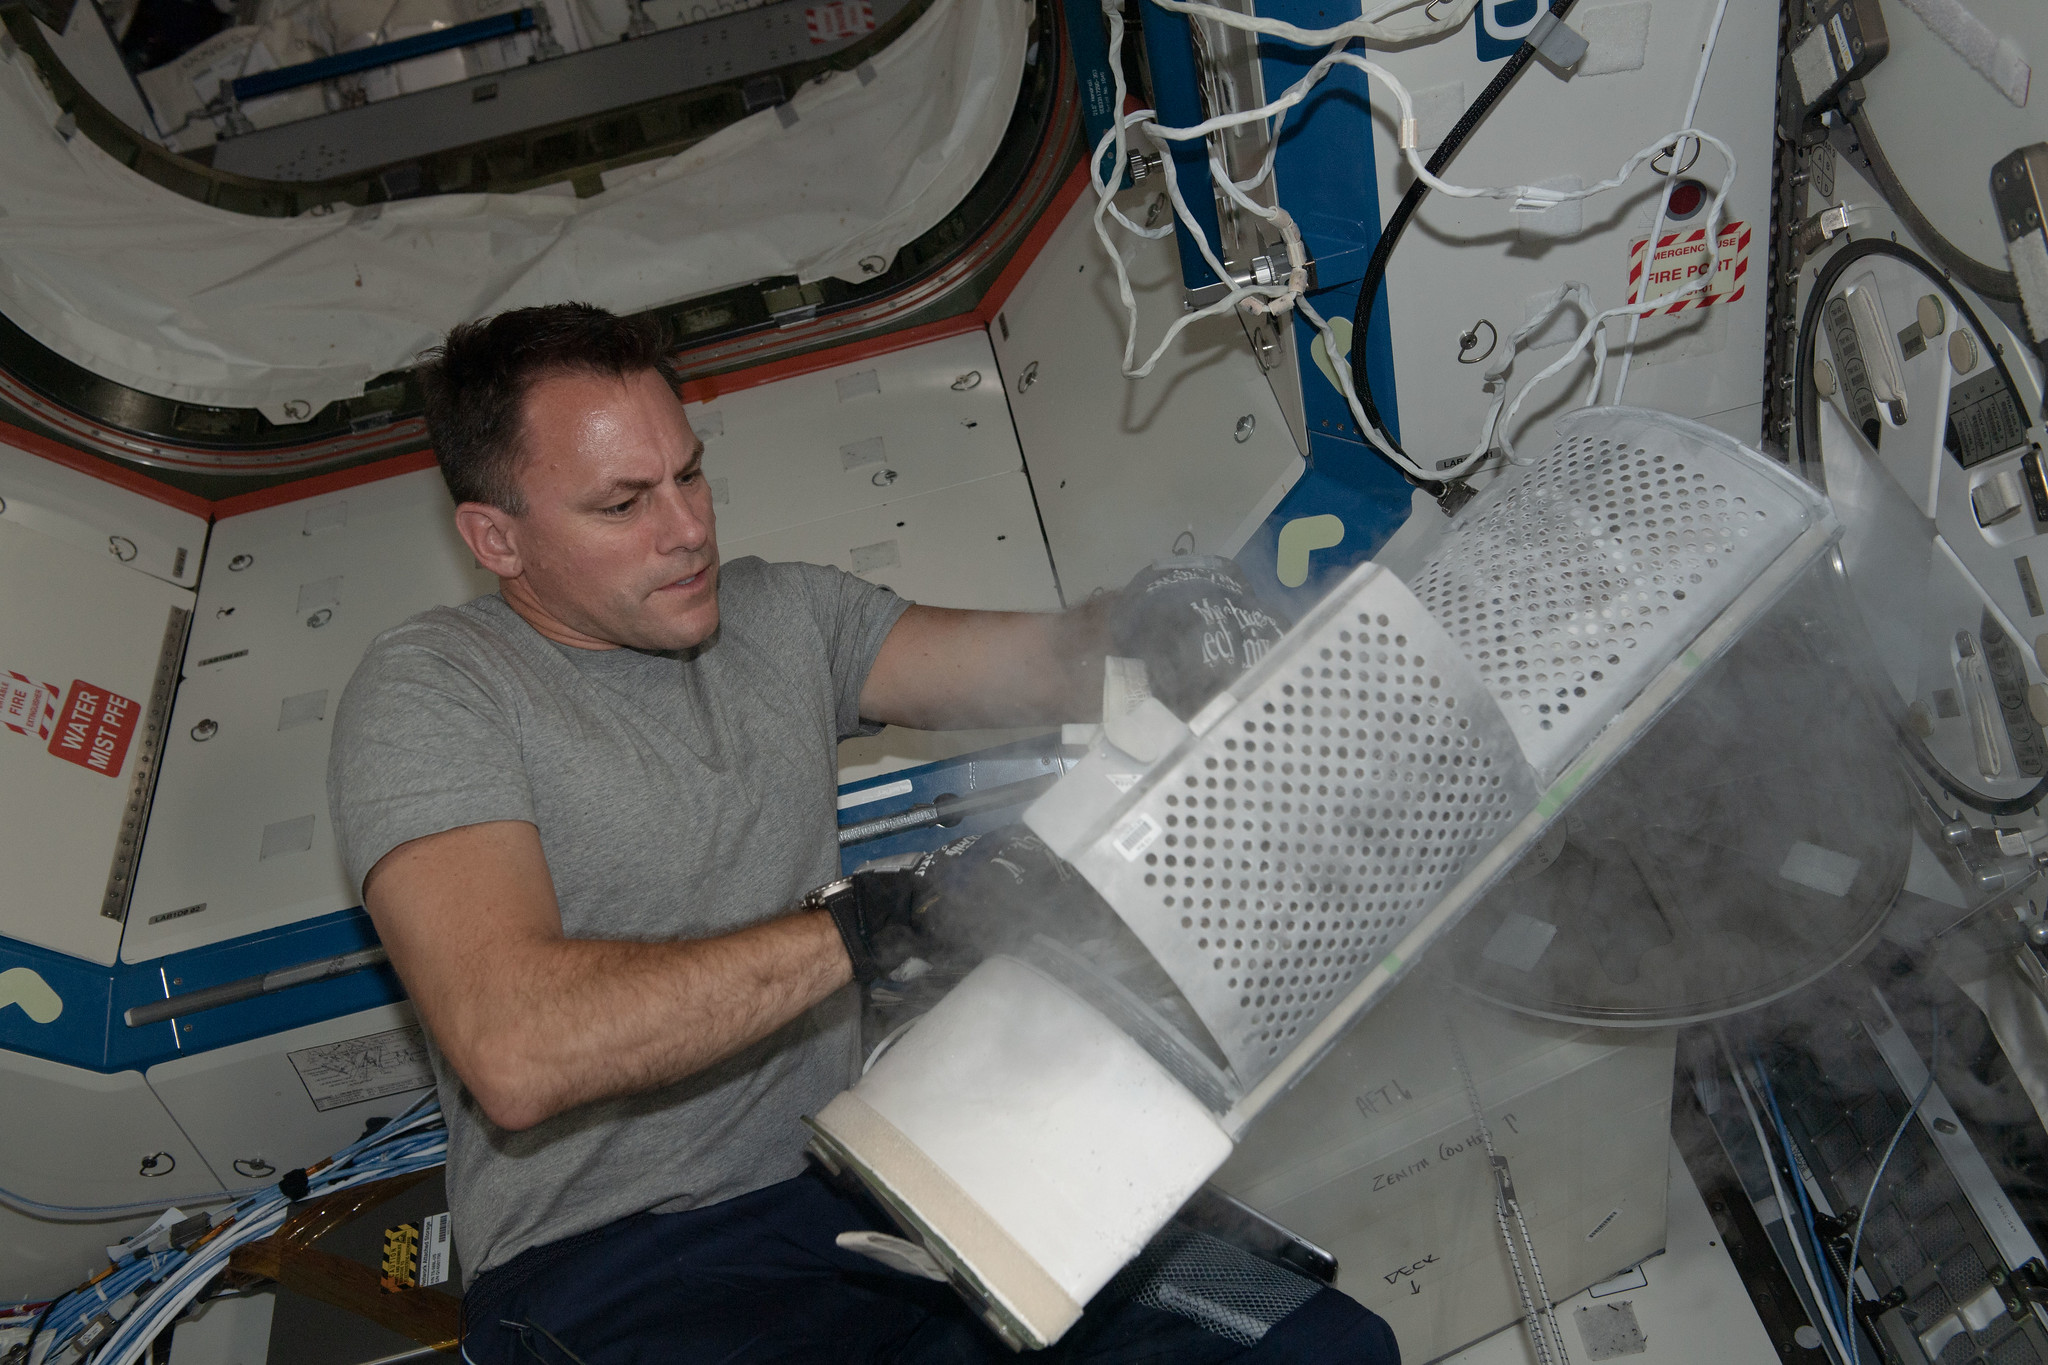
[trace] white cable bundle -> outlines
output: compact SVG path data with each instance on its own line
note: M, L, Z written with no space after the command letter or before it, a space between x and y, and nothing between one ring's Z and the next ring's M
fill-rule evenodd
M1527 184L1483 187L1460 186L1430 173L1420 153L1413 101L1406 87L1381 65L1344 48L1354 40L1390 44L1411 42L1460 28L1474 6L1461 0L1437 19L1397 26L1390 18L1415 6L1394 4L1326 30L1308 30L1194 0L1152 0L1170 11L1305 46L1329 45L1329 50L1283 95L1259 108L1218 115L1188 128L1163 127L1150 108L1123 113L1095 147L1092 173L1098 200L1094 226L1115 268L1120 298L1129 316L1121 373L1132 379L1149 375L1179 333L1194 322L1239 307L1277 315L1297 306L1322 337L1334 375L1362 434L1382 455L1419 480L1436 481L1463 476L1496 449L1515 460L1507 429L1532 389L1573 363L1599 336L1593 402L1604 366L1604 327L1618 317L1631 317L1630 349L1638 319L1708 287L1718 267L1721 214L1736 173L1736 157L1725 142L1689 124L1719 28L1719 10L1704 51L1685 127L1662 136L1627 159L1615 176L1578 190L1563 190ZM1385 85L1399 106L1400 149L1416 177L1436 192L1455 198L1511 200L1518 209L1542 209L1619 189L1647 162L1673 149L1690 139L1713 146L1725 162L1725 172L1708 209L1706 235L1708 261L1696 278L1672 293L1594 313L1563 356L1527 381L1510 400L1493 401L1471 453L1452 464L1425 470L1386 440L1365 413L1330 325L1305 299L1306 258L1298 229L1284 210L1262 206L1249 195L1271 177L1285 116L1338 64L1353 66ZM1125 264L1109 234L1106 217L1141 237L1160 238L1175 230L1171 223L1150 229L1132 222L1112 203L1127 160L1128 130L1134 126L1161 149L1160 165L1176 216L1191 236L1208 267L1228 286L1222 299L1177 318L1142 364L1135 362L1139 314ZM1290 273L1286 283L1236 285L1183 197L1168 143L1200 139L1230 127L1270 120L1268 151L1257 173L1243 182L1233 180L1212 152L1208 165L1215 185L1232 203L1278 227L1289 253ZM1127 95L1121 59L1124 31L1121 0L1102 0L1108 24L1115 107L1122 111ZM1103 175L1104 156L1112 151L1108 175ZM1620 382L1626 383L1626 355Z

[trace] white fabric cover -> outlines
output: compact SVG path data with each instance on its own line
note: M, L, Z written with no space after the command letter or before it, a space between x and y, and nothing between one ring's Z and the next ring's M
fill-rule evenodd
M866 278L857 262L872 255L886 260L953 210L994 157L1013 107L1026 56L1031 0L939 0L872 63L873 81L841 72L793 97L794 124L766 110L669 159L607 177L612 187L584 201L553 190L514 195L445 195L357 210L270 220L213 209L154 185L121 166L83 136L60 136L57 111L26 60L0 61L0 311L47 346L102 376L162 397L205 404L258 407L275 421L301 420L334 399L356 395L370 376L407 365L454 323L510 308L577 298L623 311L658 306L768 276Z

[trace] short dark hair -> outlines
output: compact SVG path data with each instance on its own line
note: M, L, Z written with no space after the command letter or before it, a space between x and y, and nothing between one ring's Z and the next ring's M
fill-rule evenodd
M594 305L573 302L514 310L459 325L449 332L443 344L425 353L419 374L424 392L426 422L445 481L455 501L484 503L519 516L526 510L517 483L524 396L536 381L567 372L623 378L654 370L680 395L681 382L666 354L662 329L653 319L621 317Z

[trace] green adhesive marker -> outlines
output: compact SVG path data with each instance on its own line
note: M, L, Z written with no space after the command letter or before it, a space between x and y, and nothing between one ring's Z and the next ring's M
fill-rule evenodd
M1556 813L1571 797L1586 775L1587 767L1583 764L1569 772L1556 783L1540 798L1536 809L1538 814L1546 818Z

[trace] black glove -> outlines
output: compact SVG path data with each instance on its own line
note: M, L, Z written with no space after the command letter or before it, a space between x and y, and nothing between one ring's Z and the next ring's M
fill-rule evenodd
M1263 657L1290 626L1285 617L1261 601L1233 560L1211 556L1183 556L1160 560L1139 573L1116 597L1110 611L1110 631L1115 654L1144 660L1152 693L1184 720L1189 719L1213 696Z
M888 859L811 893L805 904L829 911L844 943L857 981L864 983L889 974L914 956L942 967L963 967L1028 936L1050 914L1082 897L1094 901L1093 890L1026 827L1020 824L953 841L906 864Z

